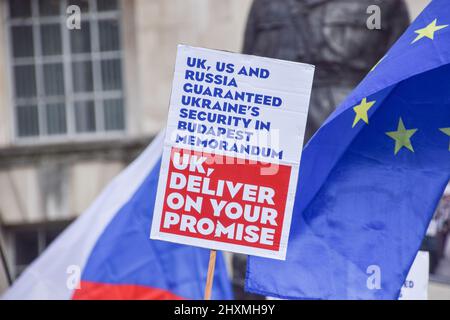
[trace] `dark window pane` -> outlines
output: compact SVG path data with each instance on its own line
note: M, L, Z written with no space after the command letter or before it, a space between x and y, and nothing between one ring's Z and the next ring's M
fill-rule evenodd
M23 18L24 17L31 17L31 0L10 0L9 3L10 12L10 16L13 18L19 17Z
M41 16L56 16L60 14L60 4L61 0L39 0L39 12Z
M89 1L87 0L70 0L68 1L69 5L78 5L76 6L80 7L81 12L87 12L89 9Z
M64 94L64 86L63 65L61 64L43 64L44 80L45 95L60 95Z
M41 26L42 52L43 55L57 55L62 53L62 45L60 25L56 24L46 24Z
M117 20L101 20L97 23L99 23L99 29L100 47L100 51L111 51L120 49L119 36L119 26Z
M71 40L71 49L72 53L86 53L91 51L90 40L90 27L89 22L86 21L81 23L81 29L73 29L69 31L70 36Z
M22 137L29 136L35 136L39 134L39 128L38 111L37 106L33 105L31 106L18 106L16 110L17 114L17 119L18 135Z
M33 42L32 27L30 26L15 26L11 28L12 32L13 54L14 57L29 57L33 56L34 52Z
M124 130L124 119L123 104L122 99L112 99L104 101L104 121L106 130Z
M73 88L75 92L88 92L93 91L93 84L92 65L91 61L83 61L79 62L72 62Z
M49 135L66 133L66 118L65 105L62 103L58 103L56 104L47 104L46 107L47 132Z
M35 69L34 65L26 65L22 66L14 66L15 83L15 87L16 97L22 98L25 97L32 97L36 96L36 86Z
M118 8L118 4L116 0L97 0L97 11L104 11L115 10Z
M80 101L74 103L75 110L76 132L90 132L95 131L95 107L93 101Z
M32 262L38 255L38 236L37 231L33 231L17 231L15 234L15 265L26 265Z
M121 63L120 59L115 59L113 60L105 60L101 61L101 72L102 78L103 90L114 90L121 89L122 85Z

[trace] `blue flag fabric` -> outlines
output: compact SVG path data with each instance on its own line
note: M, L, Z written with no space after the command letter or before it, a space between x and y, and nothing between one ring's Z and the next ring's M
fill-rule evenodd
M436 206L450 178L450 24L450 0L434 0L414 22L385 56L372 70L362 82L327 120L307 145L303 153L286 262L254 257L249 257L246 285L247 291L283 298L318 299L396 299L418 250Z
M151 220L156 197L161 160L159 160L135 193L131 198L117 213L98 240L92 251L83 272L81 279L81 289L74 294L74 299L202 299L207 275L209 256L209 250L200 248L149 239L148 229L151 224ZM217 258L212 293L212 299L232 299L233 295L223 255L219 254Z

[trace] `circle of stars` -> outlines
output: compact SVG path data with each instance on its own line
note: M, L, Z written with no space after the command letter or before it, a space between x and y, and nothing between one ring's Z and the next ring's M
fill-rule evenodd
M412 136L419 130L417 128L413 129L407 129L401 117L400 117L396 131L389 131L385 134L395 141L394 154L396 155L402 148L406 148L412 152L415 152L411 140ZM432 40L435 38L435 33L450 26L448 25L439 25L437 19L435 19L430 23L424 27L414 31L417 35L411 43L411 45L425 38ZM367 124L369 124L369 120L368 111L376 104L376 100L369 102L367 98L363 98L359 104L353 107L353 111L356 113L353 121L352 128L354 128L361 120ZM450 127L446 128L440 128L439 130L450 137ZM386 58L386 56L381 59L378 62L370 71L375 70L378 65ZM450 150L450 144L449 146L449 152Z

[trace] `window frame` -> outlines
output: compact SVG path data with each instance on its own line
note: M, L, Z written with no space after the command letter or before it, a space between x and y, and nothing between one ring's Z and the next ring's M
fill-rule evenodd
M60 0L60 12L58 16L39 16L38 0L31 0L31 17L23 18L10 18L10 9L9 0L4 2L5 39L7 43L6 48L6 65L8 73L7 79L9 83L9 102L11 106L11 138L13 144L22 145L29 145L71 142L114 140L123 137L128 131L127 118L128 120L126 95L123 28L123 8L121 0L117 0L117 9L98 13L96 0L89 0L89 12L81 12L81 22L89 20L90 28L90 51L85 53L71 53L71 45L70 30L66 27L67 15L64 8L68 8L70 0ZM34 52L33 57L23 57L15 58L13 55L12 26L32 25ZM36 81L36 96L31 98L24 97L16 98L15 67L19 65L34 65ZM64 88L64 95L48 96L44 93L44 75L43 71L44 63L61 63L63 68ZM20 136L17 115L17 111L20 106L30 105L33 100L38 109L38 116L39 134L30 136ZM61 35L61 54L46 56L42 54L40 28L51 23L59 24ZM96 130L89 132L76 132L75 101L94 101ZM93 89L89 92L75 92L72 81L73 76L72 63L80 61L92 62ZM48 134L48 129L46 121L45 105L52 102L65 104L66 133ZM103 91L102 86L101 62L110 59L116 59L120 60L121 88L113 90ZM99 21L107 21L111 19L118 22L118 36L119 46L118 50L101 52L100 48ZM106 130L104 122L105 113L103 103L109 99L122 99L123 129Z
M13 281L17 279L23 271L41 255L53 242L56 238L49 243L46 243L46 236L52 232L57 231L58 233L57 237L63 233L70 224L75 220L70 219L68 220L50 221L42 223L23 224L10 226L3 226L2 229L4 237L3 238L6 249L9 270ZM37 240L37 256L28 264L17 264L16 247L16 238L19 232L34 232Z

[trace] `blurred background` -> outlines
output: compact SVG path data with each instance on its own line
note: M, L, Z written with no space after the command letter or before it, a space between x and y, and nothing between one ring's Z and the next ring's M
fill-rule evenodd
M40 254L65 227L86 209L108 182L135 158L165 124L177 43L312 63L317 66L307 133L309 138L325 118L383 55L390 46L427 4L429 0L332 0L257 0L253 5L251 0L0 0L0 241L12 281ZM450 298L450 247L446 237L449 229L450 199L449 194L443 199L424 242L424 249L430 251L432 279L429 298ZM229 256L230 271L233 276L237 297L246 298L242 290L245 256ZM382 20L381 30L369 30L366 25L367 9L370 4L380 5ZM67 28L67 7L77 5L81 11L81 29ZM0 294L9 286L4 264L0 263ZM360 51L364 47L378 48L369 52Z

